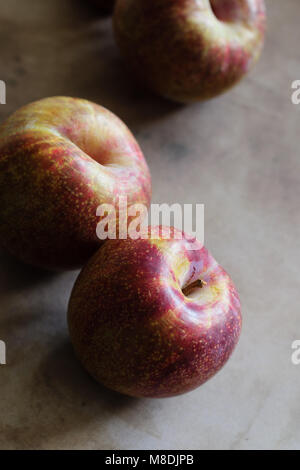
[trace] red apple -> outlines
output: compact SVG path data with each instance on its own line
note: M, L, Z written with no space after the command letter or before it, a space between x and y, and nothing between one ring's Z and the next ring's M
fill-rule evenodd
M258 58L262 50L265 28L265 0L117 0L114 15L115 35L120 48L126 60L141 82L158 94L177 102L190 102L211 98L229 89L244 77Z
M97 381L116 391L136 397L168 397L190 391L207 381L226 363L239 338L241 326L240 301L236 290L229 276L200 243L193 243L183 235L181 240L173 239L183 234L172 228L170 236L166 239L166 228L161 228L160 237L134 240L108 240L97 252L80 273L73 290L69 304L68 319L70 333L75 352L86 369Z
M96 215L97 207L105 202L116 206L119 196L127 196L128 204L139 203L149 206L151 194L150 174L141 150L133 136L123 122L112 113L100 106L85 100L63 97L52 97L29 104L18 110L0 126L0 244L22 260L31 264L52 269L70 269L82 266L99 247L101 243L96 234L96 229L99 219Z

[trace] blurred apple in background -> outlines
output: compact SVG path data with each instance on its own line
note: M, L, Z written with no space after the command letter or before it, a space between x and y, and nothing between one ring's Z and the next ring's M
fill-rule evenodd
M159 236L147 239L108 240L91 259L81 272L74 287L69 304L68 319L70 333L75 352L86 369L97 381L118 392L139 397L166 397L184 393L197 387L214 375L226 363L240 337L241 317L239 297L230 277L201 244L194 243L191 251L192 242L183 236L181 240L174 239L180 232L172 228L170 236L166 239L166 228L160 228Z
M260 55L263 46L265 27L265 0L118 0L114 12L114 25L116 38L125 59L141 82L158 94L177 102L190 102L211 98L222 93L240 81L249 71Z
M0 127L0 244L13 254L25 262L42 267L53 269L70 269L82 266L101 244L96 234L97 223L99 219L96 215L97 207L103 203L117 204L120 196L127 196L128 204L139 203L150 205L151 183L149 171L141 150L133 136L123 122L108 110L86 100L64 97L51 97L29 104L20 109L6 120Z

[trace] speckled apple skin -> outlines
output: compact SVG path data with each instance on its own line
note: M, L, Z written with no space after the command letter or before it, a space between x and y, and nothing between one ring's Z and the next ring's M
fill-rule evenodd
M96 215L96 210L99 204L106 203L117 204L119 196L128 196L128 204L139 203L149 205L151 194L151 182L148 168L140 148L131 133L121 120L104 108L85 100L65 97L53 97L32 103L20 109L3 123L0 128L0 244L13 254L25 262L48 269L72 269L82 266L99 247L102 242L97 238L96 229L99 219Z
M202 0L117 0L114 12L114 27L116 39L126 61L140 81L159 95L178 102L190 102L208 99L223 93L242 79L249 71L260 55L264 40L266 17L264 0Z
M200 243L193 251L188 251L191 241L184 239L175 241L172 229L171 239L108 240L82 270L75 284L69 304L68 321L71 339L76 353L85 368L97 381L114 390L134 397L169 397L187 392L201 385L214 375L226 363L238 340L241 328L241 314L239 297L231 279ZM205 281L206 285L186 298L181 289L198 279Z

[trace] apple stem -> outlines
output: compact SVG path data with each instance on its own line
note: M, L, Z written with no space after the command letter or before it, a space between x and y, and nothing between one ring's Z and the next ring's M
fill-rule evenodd
M199 287L199 288L203 288L203 286L208 285L206 284L208 283L203 280L200 279L193 282L193 283L185 287L182 291L185 296L187 296L191 293L193 289Z

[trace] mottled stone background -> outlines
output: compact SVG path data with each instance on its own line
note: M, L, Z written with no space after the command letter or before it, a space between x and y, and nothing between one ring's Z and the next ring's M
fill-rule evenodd
M139 90L127 75L114 42L109 18L104 19L84 0L0 0L0 78L7 82L7 105L0 105L1 121L22 104L50 95L70 95L88 98L108 107L126 121L139 140L152 170L154 202L204 203L206 208L206 245L230 273L239 289L243 306L244 326L240 343L228 365L214 378L201 388L185 396L161 400L138 400L119 396L100 387L89 378L74 358L68 338L65 319L67 302L77 272L55 275L28 268L1 252L0 257L0 338L7 343L7 366L0 366L0 448L27 448L140 449L145 448L196 449L300 448L299 408L300 368L291 364L291 342L300 337L299 279L300 275L300 225L299 221L300 181L299 121L300 107L291 104L291 81L300 78L300 6L298 0L267 0L269 22L267 42L262 59L252 74L232 92L210 102L183 107L168 103Z

